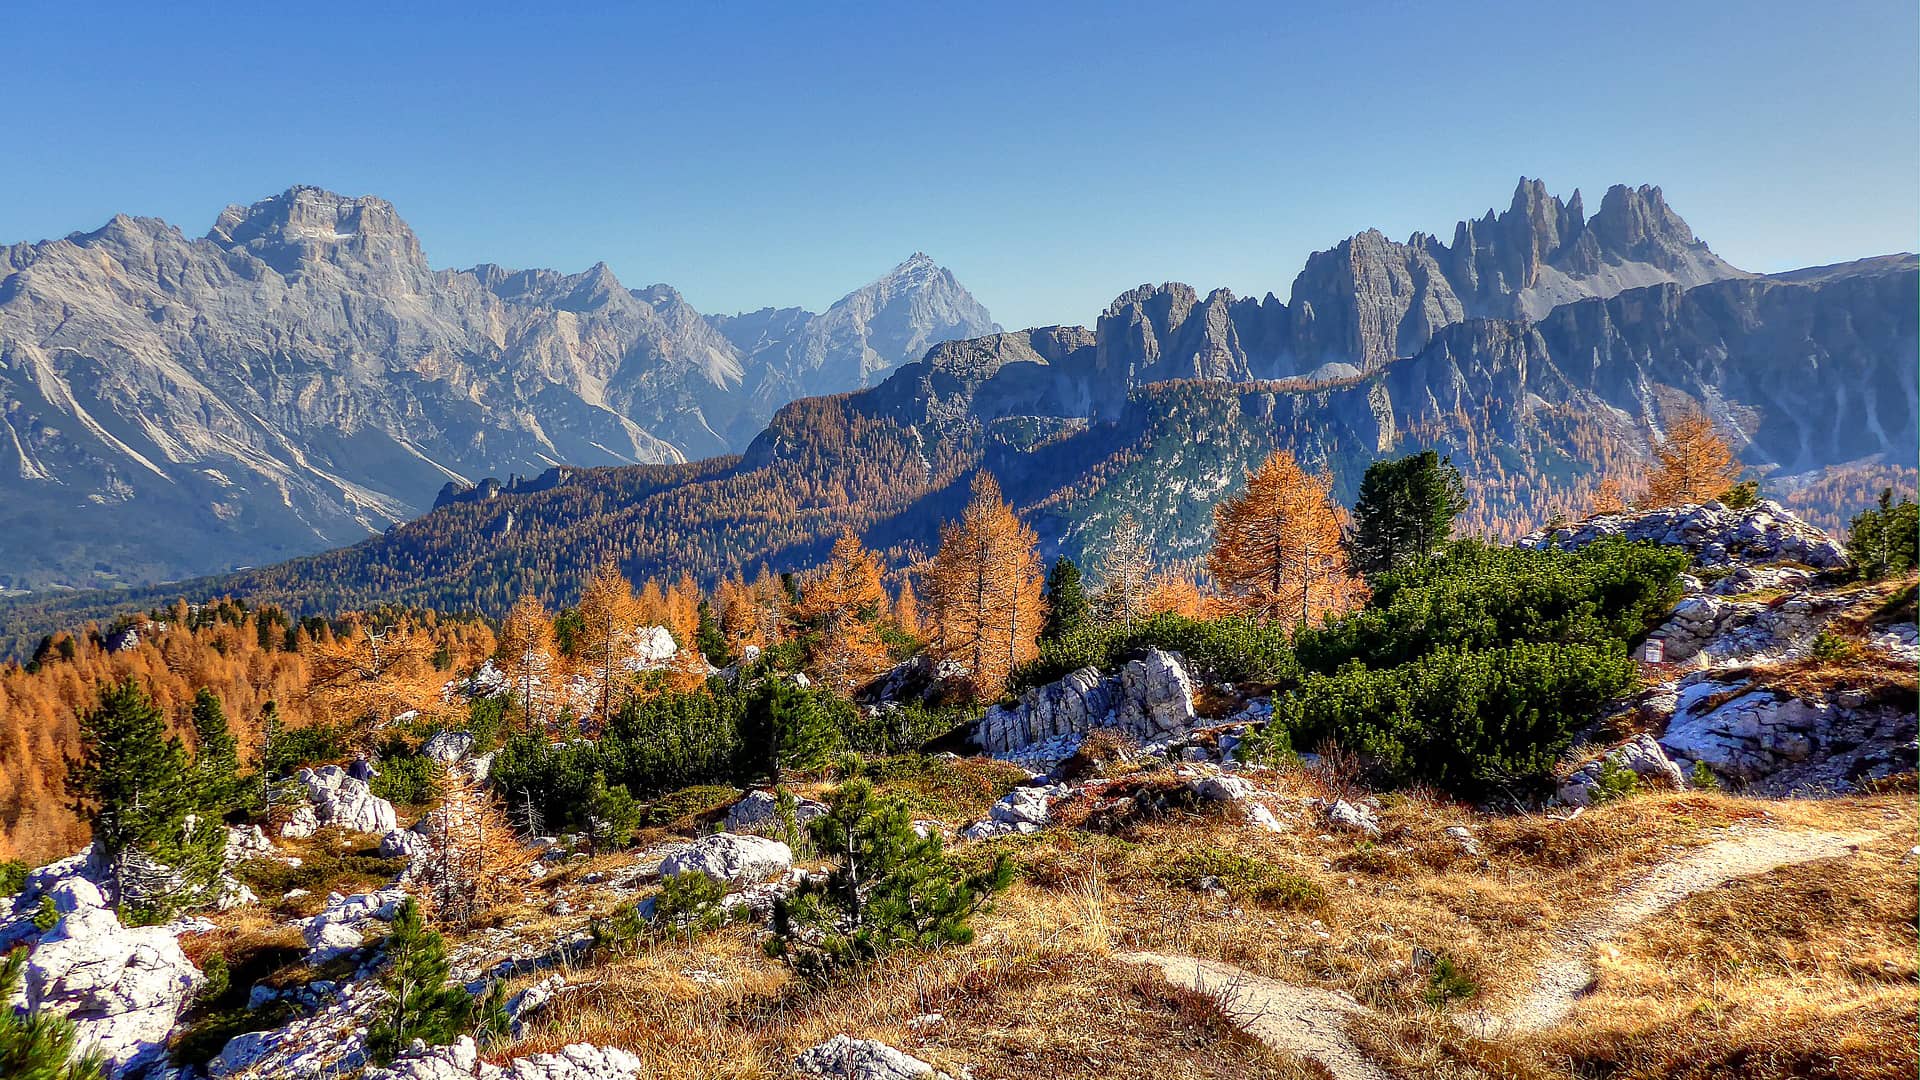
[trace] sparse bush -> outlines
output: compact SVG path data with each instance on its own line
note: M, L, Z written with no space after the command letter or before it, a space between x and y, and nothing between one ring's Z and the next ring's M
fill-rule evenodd
M967 873L946 858L939 836L918 836L903 801L876 795L868 782L854 779L835 791L828 812L808 824L818 849L834 853L838 862L825 878L811 878L794 893L777 901L767 951L809 978L822 979L898 949L964 944L973 939L968 920L1011 882L1014 868L1003 856L978 873Z
M1817 633L1809 648L1809 655L1811 659L1822 662L1839 663L1857 659L1860 653L1860 647L1854 642L1840 636L1827 629L1823 629Z
M204 980L196 995L196 1002L209 1003L218 1000L227 993L230 983L230 972L225 956L222 952L216 951L207 955L199 964Z
M1435 1008L1441 1008L1453 1002L1472 998L1478 991L1477 985L1455 962L1449 955L1442 953L1435 957L1428 972L1428 986L1424 994L1425 1003Z
M1717 775L1704 760L1697 760L1688 774L1688 781L1691 788L1699 790L1711 791L1720 789L1721 783Z
M56 926L60 918L60 914L51 896L43 895L31 920L34 927L43 933L50 931Z
M1237 618L1202 620L1164 612L1135 624L1130 632L1122 626L1087 625L1040 642L1040 657L1016 669L1010 688L1012 692L1054 681L1077 669L1090 666L1108 671L1154 647L1181 655L1191 671L1210 679L1251 683L1281 683L1296 678L1298 670L1284 625Z
M715 929L729 921L729 910L722 905L726 887L719 881L700 872L686 872L665 878L655 902L654 916L656 925L663 929L682 933L690 937L697 932Z
M1612 755L1601 758L1596 783L1589 793L1591 803L1596 805L1614 801L1637 794L1640 789L1639 778L1634 772L1619 763Z
M24 890L26 879L32 868L23 860L15 859L11 860L0 860L0 897L10 897Z
M1735 484L1719 497L1719 501L1731 509L1748 509L1759 503L1759 481L1755 479L1748 479Z

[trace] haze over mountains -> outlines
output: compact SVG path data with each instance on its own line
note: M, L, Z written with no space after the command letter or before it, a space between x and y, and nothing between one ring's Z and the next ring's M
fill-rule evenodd
M1118 297L1092 328L1052 327L947 340L858 394L802 399L779 411L738 460L555 473L536 482L445 493L445 508L360 545L279 566L152 593L258 596L313 610L398 599L449 607L504 608L522 588L563 603L596 558L615 553L634 577L688 570L707 578L738 568L807 566L845 524L898 561L930 546L975 468L990 468L1051 553L1098 552L1121 509L1140 515L1161 558L1189 558L1205 548L1209 507L1270 450L1282 446L1334 474L1343 499L1372 459L1428 445L1452 454L1468 475L1474 527L1514 529L1578 506L1604 471L1634 471L1670 407L1696 402L1722 421L1757 472L1806 474L1865 459L1909 463L1916 436L1916 258L1899 254L1761 278L1718 260L1653 188L1611 188L1594 217L1523 179L1507 212L1460 224L1450 245L1419 235L1400 245L1369 231L1309 259L1285 303L1169 284L1136 288ZM951 278L917 257L881 284L913 299L887 307L865 289L817 319L781 311L683 323L682 343L709 326L733 350L679 348L669 371L728 372L727 357L758 372L764 398L871 379L883 371L888 343L917 347L926 338L877 328L970 319ZM625 295L576 277L508 286L508 276L479 271L493 297L538 290L552 324ZM18 615L9 631L95 612L108 601L81 598ZM678 310L650 289L632 297L632 311ZM923 315L891 322L864 313L904 308Z
M228 207L204 239L190 239L164 221L118 216L98 231L0 250L0 501L0 589L169 579L346 544L425 511L442 485L551 467L683 461L742 448L781 404L800 395L856 389L941 340L999 329L954 277L921 253L817 315L794 307L716 319L695 311L668 285L628 290L603 263L576 275L484 265L465 271L431 269L413 233L389 203L300 187L247 207Z

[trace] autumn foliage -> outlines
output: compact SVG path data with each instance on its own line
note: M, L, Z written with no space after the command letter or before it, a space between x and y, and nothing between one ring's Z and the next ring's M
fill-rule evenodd
M1226 613L1306 624L1347 609L1359 598L1360 588L1350 576L1341 543L1342 512L1330 495L1331 477L1305 473L1287 451L1274 452L1248 480L1244 493L1215 506L1215 542L1207 562Z
M934 628L931 648L937 657L958 661L967 667L975 694L987 700L1000 694L1014 668L1038 655L1037 639L1045 619L1044 576L1034 531L1013 513L992 476L982 471L973 479L972 498L959 520L943 528L940 547L923 579Z
M1647 503L1664 507L1690 503L1702 503L1716 499L1739 481L1741 468L1726 440L1712 420L1696 409L1688 409L1669 424L1666 435L1654 445L1655 467L1648 479Z
M886 603L879 561L849 529L836 541L827 564L803 585L800 603L795 607L794 617L810 634L807 652L808 668L819 681L841 693L850 694L886 668L889 655L876 627Z

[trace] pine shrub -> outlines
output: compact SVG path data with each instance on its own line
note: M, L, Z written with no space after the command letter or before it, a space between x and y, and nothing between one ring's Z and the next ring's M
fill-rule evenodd
M366 1035L369 1058L377 1065L386 1065L417 1037L430 1045L447 1045L467 1031L475 1013L475 999L462 987L448 985L449 969L441 936L426 927L417 903L410 897L402 903L394 919L385 946L388 965L380 980L389 997L380 1003Z
M1000 856L985 870L971 875L947 859L938 835L918 836L903 801L878 795L865 780L852 780L835 791L827 812L808 824L816 849L835 864L826 878L812 878L792 894L777 901L767 951L810 979L824 979L901 948L924 949L972 941L969 919L1012 881L1013 867Z

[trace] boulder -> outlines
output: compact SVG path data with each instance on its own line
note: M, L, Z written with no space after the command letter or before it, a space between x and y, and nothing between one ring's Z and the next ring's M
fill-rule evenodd
M436 733L421 746L421 753L435 761L450 764L460 761L468 755L474 745L475 739L470 733L463 731L443 730Z
M1194 722L1191 681L1175 655L1156 649L1125 665L1117 675L1105 676L1092 667L1078 669L1054 682L1027 690L1014 705L993 706L974 729L974 742L992 754L1009 755L1035 744L1059 741L1063 746L1096 727L1119 727L1146 742L1184 733Z
M503 1067L483 1061L471 1036L462 1036L449 1046L429 1046L419 1043L388 1068L369 1070L363 1074L364 1080L633 1080L642 1064L633 1054L619 1048L577 1044L567 1045L557 1052L537 1054L515 1059Z
M351 776L337 766L325 766L319 769L301 769L296 777L305 787L318 821L354 831L383 835L396 827L397 819L393 806L386 800L373 795L365 782Z
M380 840L378 851L382 858L406 858L411 859L426 852L429 846L427 838L420 833L410 830L396 828L385 833Z
M785 843L749 834L719 833L698 839L686 848L665 857L659 865L659 874L663 878L687 872L699 872L724 883L740 885L760 882L787 872L792 864L792 851Z
M309 963L319 964L360 947L364 943L362 928L371 920L391 922L406 898L405 890L390 888L371 893L346 896L331 893L326 906L320 913L297 922L309 950Z
M302 839L310 837L318 831L320 824L318 814L313 806L304 804L295 809L291 817L281 825L280 834L283 838Z
M771 791L756 790L750 792L728 810L725 820L726 830L736 832L762 825L780 823L777 795ZM796 824L802 824L826 813L829 807L819 801L796 797L793 814Z
M1339 800L1331 804L1326 811L1326 816L1329 823L1341 829L1361 832L1370 836L1377 835L1381 832L1377 814L1373 809L1363 804Z
M1201 799L1216 802L1234 802L1244 800L1252 796L1255 788L1251 782L1241 777L1226 775L1210 775L1189 782L1188 787Z
M97 1048L107 1059L115 1075L131 1073L164 1055L167 1036L202 980L170 931L160 927L125 928L112 911L98 904L99 892L69 881L54 902L73 905L38 943L26 965L25 986L28 1007L73 1019L80 1031L79 1046Z
M1563 803L1575 806L1590 805L1593 791L1598 787L1603 761L1634 774L1642 784L1673 790L1684 790L1688 786L1683 771L1668 756L1660 744L1650 735L1640 734L1575 770L1558 788L1558 796Z
M926 1062L879 1042L840 1034L797 1055L794 1060L795 1069L803 1075L841 1080L950 1080L947 1074L938 1071Z

